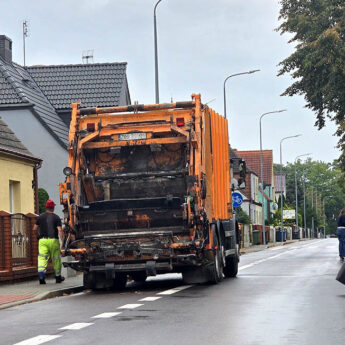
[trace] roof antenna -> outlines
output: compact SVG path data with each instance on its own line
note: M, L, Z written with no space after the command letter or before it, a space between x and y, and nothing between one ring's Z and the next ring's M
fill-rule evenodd
M25 40L27 36L28 38L28 22L27 20L23 20L23 25L22 23L23 27L23 63L24 67L26 66L25 51Z
M89 64L90 62L93 63L94 54L94 50L93 49L91 50L87 50L83 51L82 58L83 65L84 64Z

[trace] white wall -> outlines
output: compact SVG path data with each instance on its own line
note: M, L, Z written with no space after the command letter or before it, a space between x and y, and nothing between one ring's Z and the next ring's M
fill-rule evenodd
M63 149L60 145L47 131L32 113L30 110L22 109L24 110L0 110L0 115L2 118L10 128L32 154L37 157L43 159L42 167L38 171L38 186L48 191L49 196L57 205L55 212L62 217L62 207L60 206L58 184L64 181L65 178L62 172L63 168L67 165L68 159L68 155L67 150Z

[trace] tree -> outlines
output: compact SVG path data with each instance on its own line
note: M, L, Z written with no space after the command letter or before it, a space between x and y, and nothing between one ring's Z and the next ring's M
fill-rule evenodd
M281 34L288 33L294 34L289 43L297 43L294 53L280 63L281 68L278 75L289 73L296 81L281 95L304 95L307 107L313 110L316 114L316 126L320 129L325 126L325 116L331 118L338 126L336 133L340 138L338 144L342 151L340 159L344 171L345 169L345 53L345 0L280 0L281 6L279 19L284 21L277 29Z
M245 212L243 211L241 207L237 207L236 210L236 217L239 223L242 224L250 224L250 219L249 215Z
M46 202L49 198L49 196L46 190L42 188L38 188L38 193L39 209L39 213L41 213L45 212L45 204Z
M295 186L295 169L296 169L298 196L299 225L304 225L304 219L300 218L304 216L303 204L303 197L304 193L303 184L305 180L306 196L306 213L307 227L311 228L311 219L314 218L314 229L323 227L324 223L324 214L326 214L326 229L328 233L335 233L336 225L334 220L345 203L344 176L341 172L339 162L327 163L309 159L302 163L299 159L295 164L289 163L281 168L286 177L286 198L284 201L284 208L295 208L296 201ZM280 165L274 164L274 170L275 174L279 174L280 169ZM323 203L325 203L325 213L323 209Z

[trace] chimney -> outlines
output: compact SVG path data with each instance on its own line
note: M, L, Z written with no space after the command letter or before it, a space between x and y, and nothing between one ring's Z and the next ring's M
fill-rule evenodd
M12 40L6 36L4 35L0 35L0 56L4 61L8 63L12 63Z

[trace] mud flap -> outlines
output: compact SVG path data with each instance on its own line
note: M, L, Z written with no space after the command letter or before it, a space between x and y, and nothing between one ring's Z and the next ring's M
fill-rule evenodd
M146 275L149 276L156 276L156 262L154 261L147 261L146 264Z

